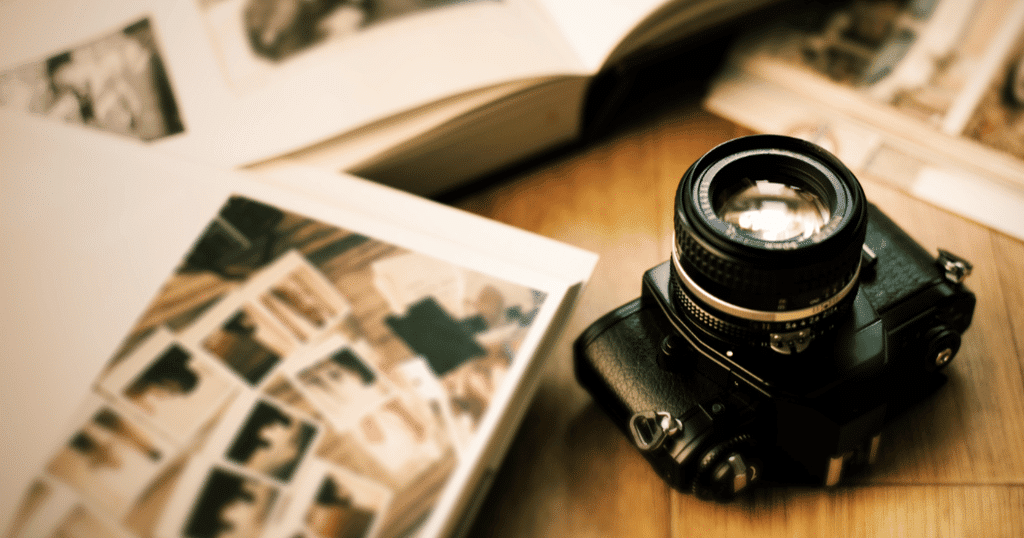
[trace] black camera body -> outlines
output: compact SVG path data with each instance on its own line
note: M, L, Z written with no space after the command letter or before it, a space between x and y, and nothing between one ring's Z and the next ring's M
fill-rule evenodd
M595 321L574 343L575 376L671 487L706 498L727 501L755 482L836 484L844 473L874 462L885 422L930 394L946 380L942 371L959 349L961 335L971 323L976 298L962 283L972 267L965 261L943 250L934 258L873 205L866 202L855 178L837 159L813 144L786 137L762 135L736 139L712 150L686 171L677 194L676 237L672 258L643 274L641 296ZM805 226L807 207L815 224Z

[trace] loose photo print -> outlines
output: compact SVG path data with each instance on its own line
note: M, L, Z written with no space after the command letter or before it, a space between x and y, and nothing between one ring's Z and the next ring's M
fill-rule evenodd
M156 478L177 452L172 445L131 417L107 403L91 402L87 420L73 431L66 443L57 452L46 467L46 473L74 490L88 503L116 520L121 520L131 511L145 491L154 484Z
M342 465L358 471L398 490L413 486L418 477L431 474L432 470L445 466L445 458L453 454L453 448L443 425L430 410L423 407L419 399L405 394L390 400L366 415L350 430L340 432L347 451L357 455L351 460L341 460ZM355 466L352 462L362 462Z
M857 90L875 102L888 105L937 129L942 128L951 113L958 108L964 92L976 79L978 67L988 52L996 29L1006 20L1013 3L981 0L974 2L947 0L916 2L901 0L845 0L807 6L788 15L767 35L758 35L747 43L754 56L814 71L841 85Z
M240 91L245 91L270 79L292 60L332 44L337 44L368 29L380 26L392 20L451 5L486 0L196 0L228 81Z
M186 344L166 327L160 327L154 331L128 355L101 375L98 384L100 391L123 404L180 446L189 444L196 435L237 392L239 384L205 352Z
M155 31L149 19L142 19L94 40L56 53L48 58L22 66L0 67L0 106L46 116L70 123L80 124L146 141L157 139L183 132L184 127L169 75L165 69Z
M460 316L447 309L432 296L428 296L408 306L403 314L393 313L386 317L385 323L412 352L415 359L424 361L429 368L423 370L407 360L398 369L415 385L430 392L430 386L443 386L450 400L442 408L451 412L460 438L469 439L465 433L475 431L507 371L518 347L544 299L544 295L514 284L496 281L478 273L464 271Z
M387 508L381 515L381 536L402 536L407 534L429 514L459 460L453 442L433 411L422 405L422 400L409 396L401 396L386 403L364 417L352 430L342 431L328 429L318 443L316 453L318 460L338 468L346 470L379 484L394 493Z

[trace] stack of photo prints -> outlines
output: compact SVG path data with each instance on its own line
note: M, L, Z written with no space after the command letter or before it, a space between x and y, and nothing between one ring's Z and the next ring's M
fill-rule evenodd
M98 377L65 439L26 491L8 537L153 537L278 536L289 538L399 536L415 531L430 513L446 481L472 444L478 426L546 294L237 195L223 205Z
M937 0L929 1L849 0L831 3L815 3L755 29L737 41L705 104L711 111L756 131L786 134L812 140L837 155L858 177L878 179L924 200L1018 238L1024 238L1024 222L1019 215L1024 202L1024 3L998 0Z

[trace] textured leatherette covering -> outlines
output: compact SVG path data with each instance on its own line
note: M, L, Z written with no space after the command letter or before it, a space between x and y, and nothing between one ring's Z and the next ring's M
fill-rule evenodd
M667 411L678 418L695 409L697 402L718 390L697 373L684 374L666 370L659 365L662 339L672 332L662 313L655 308L646 307L639 298L601 317L576 340L574 351L575 370L577 379L622 431L628 435L628 422L634 413L649 411Z

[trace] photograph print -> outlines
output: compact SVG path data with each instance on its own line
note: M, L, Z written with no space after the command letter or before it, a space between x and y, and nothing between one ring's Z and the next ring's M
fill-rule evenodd
M191 538L255 538L263 535L276 502L280 496L279 488L272 484L223 467L216 466L210 469L195 502L183 524L175 535Z
M147 488L153 485L154 480L175 453L170 445L125 414L104 403L97 405L84 423L73 432L66 443L51 460L46 469L49 474L74 490L91 504L118 520L127 515Z
M1009 17L1012 6L1010 2L941 0L930 2L911 2L900 0L845 0L841 2L814 4L788 14L764 34L755 33L745 44L758 62L769 58L768 69L775 70L779 63L816 72L838 84L860 92L872 101L886 105L935 129L947 130L949 122L955 122L965 98L978 78L978 71L993 43L994 31ZM778 76L784 85L787 79L782 71ZM794 84L795 91L804 90Z
M150 334L122 359L109 367L101 376L98 383L100 391L123 404L180 446L188 444L194 437L237 392L239 384L205 352L186 344L166 327L160 326Z
M291 480L296 470L307 454L317 432L316 426L283 409L281 406L266 400L260 399L255 402L227 450L225 456L228 461L275 480L286 483Z
M201 341L202 348L219 359L229 368L251 385L258 385L263 379L294 347L283 328L278 324L265 312L251 303L242 302L230 310L227 316L208 334Z
M395 394L395 389L387 378L377 369L372 348L364 342L351 343L339 334L314 347L293 361L292 379L295 387L315 406L322 410L322 415L338 429L349 429L369 412L378 407L388 398Z
M282 516L279 528L287 531L278 535L291 537L300 536L311 538L371 538L382 536L379 532L382 516L387 510L392 498L392 491L383 485L356 472L320 461L304 469L296 481L298 485L293 491L286 513Z
M61 522L78 503L77 497L70 488L66 487L50 478L41 476L35 479L23 494L18 509L14 512L13 517L7 528L3 530L5 538L31 538L51 535Z
M66 517L62 520L49 538L123 538L127 535L121 533L116 526L110 525L84 506L78 505L69 512Z
M266 80L290 60L330 43L340 42L370 28L379 26L395 19L446 6L484 0L196 0L226 76L231 84L243 91Z
M154 29L148 19L141 19L107 35L55 54L43 60L20 66L0 67L0 107L34 113L70 123L83 125L145 141L150 141L183 132L184 126L168 73L165 68Z

